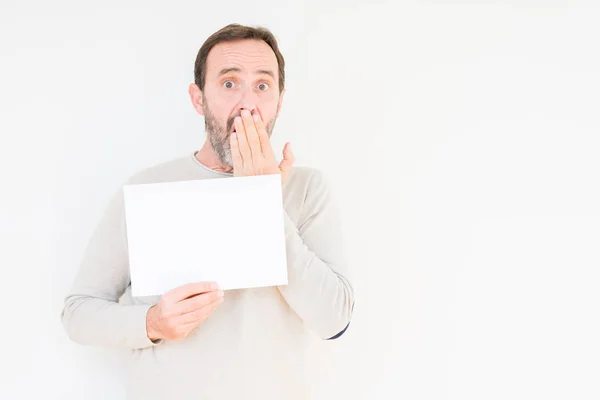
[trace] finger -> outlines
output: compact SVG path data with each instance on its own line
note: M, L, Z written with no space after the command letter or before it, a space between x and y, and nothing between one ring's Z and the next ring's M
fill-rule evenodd
M281 172L281 183L284 184L292 169L295 161L295 157L292 152L290 143L286 143L283 150L283 159L279 165L279 168Z
M204 293L188 299L182 301L176 304L172 309L173 315L179 315L187 313L192 312L201 308L206 305L219 300L224 296L222 291L212 291L210 292Z
M238 171L243 169L243 160L240 151L239 146L239 142L237 137L237 133L233 132L230 136L230 144L232 160L234 171Z
M218 300L210 303L198 309L188 313L181 315L177 320L177 325L197 324L205 319L214 312L223 301L223 298Z
M291 148L291 144L289 142L284 146L283 153L283 159L280 164L279 167L282 172L289 172L293 166L293 165L295 161L295 157L293 153Z
M162 296L166 301L175 303L192 296L202 293L218 290L218 284L215 282L194 282L176 288L169 291Z
M253 161L253 165L258 166L261 164L263 157L261 146L258 134L251 112L248 110L242 110L241 114L251 155Z
M248 169L252 166L252 158L246 134L244 125L241 117L236 117L234 121L236 129L236 137L238 141L238 145L240 156L241 154L243 168Z
M254 111L252 116L257 130L262 154L267 158L274 159L274 152L273 152L268 133L260 115L258 111Z

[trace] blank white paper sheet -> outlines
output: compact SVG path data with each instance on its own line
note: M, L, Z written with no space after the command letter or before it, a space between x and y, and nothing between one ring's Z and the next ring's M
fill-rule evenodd
M253 176L131 185L124 186L125 211L132 291L133 297L161 295L174 288L191 282L214 281L224 290L283 285L287 285L287 267L284 226L284 214L280 175Z

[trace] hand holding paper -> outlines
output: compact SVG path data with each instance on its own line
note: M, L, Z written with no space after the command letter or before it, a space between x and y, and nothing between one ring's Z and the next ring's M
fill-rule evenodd
M209 282L200 282L185 285L174 289L164 294L159 303L150 308L146 316L146 326L148 338L154 341L160 339L174 340L184 338L197 326L213 313L223 300L223 292L218 290L218 284Z

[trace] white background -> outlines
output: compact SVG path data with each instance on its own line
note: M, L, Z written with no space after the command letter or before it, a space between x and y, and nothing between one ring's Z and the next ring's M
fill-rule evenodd
M320 168L330 175L344 215L356 296L355 316L349 331L339 342L315 343L310 354L323 363L313 369L315 399L600 399L600 179L600 55L600 7L567 1L423 2L362 1L259 2L5 1L0 9L0 165L1 169L0 226L1 363L0 394L1 399L124 399L120 381L122 353L70 343L59 322L63 299L79 265L87 240L117 186L139 169L192 152L203 144L204 121L192 108L187 92L196 53L208 35L230 22L262 25L274 30L286 58L288 91L274 137L277 152L290 139L299 163Z

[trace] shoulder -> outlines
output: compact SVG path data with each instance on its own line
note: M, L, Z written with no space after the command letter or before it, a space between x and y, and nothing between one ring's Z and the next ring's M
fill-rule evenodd
M142 169L138 171L129 177L126 183L129 184L140 184L165 182L186 179L187 172L190 171L190 156L181 156L176 158L161 162Z
M330 177L327 173L320 169L312 167L306 167L302 166L293 168L284 186L284 201L289 204L293 204L300 210L299 219L301 221L306 219L313 215L329 209L336 204L333 187Z
M314 167L302 166L293 167L289 177L284 186L284 190L295 192L304 192L308 197L329 190L330 186L330 180L328 175L324 171Z

